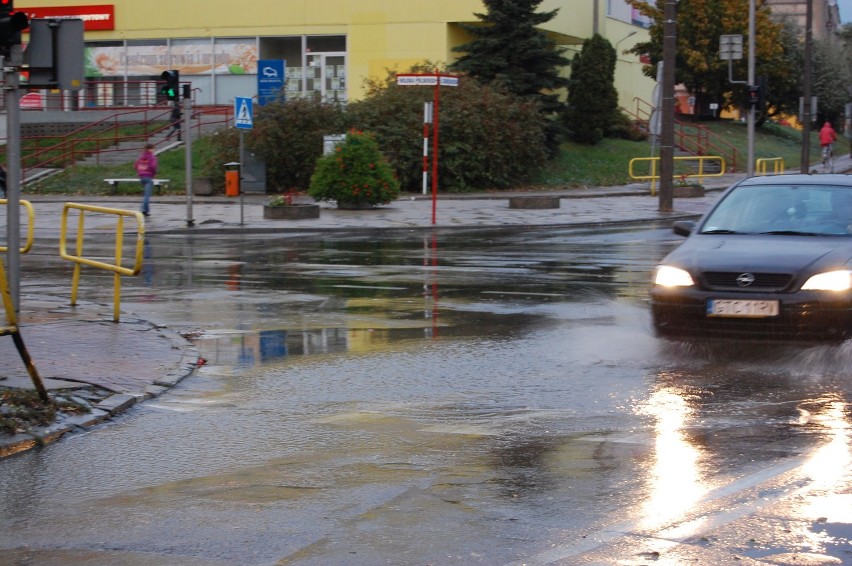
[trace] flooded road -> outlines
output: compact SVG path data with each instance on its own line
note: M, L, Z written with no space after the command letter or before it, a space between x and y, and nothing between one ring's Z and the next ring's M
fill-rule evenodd
M212 238L151 237L146 247L146 267L140 277L124 279L121 308L190 336L208 363L173 390L88 433L0 462L0 563L105 565L332 564L803 564L852 564L852 464L849 396L852 389L852 345L774 348L664 344L652 336L645 298L651 268L678 240L667 230L454 232L445 234L235 236ZM32 257L25 292L52 290L68 271L48 257ZM111 277L87 272L80 295L87 301L110 302Z

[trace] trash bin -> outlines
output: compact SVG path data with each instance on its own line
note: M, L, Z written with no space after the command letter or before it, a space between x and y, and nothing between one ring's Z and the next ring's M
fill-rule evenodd
M240 192L240 173L239 168L240 164L236 162L225 163L226 170L225 175L225 192L226 196L239 196Z

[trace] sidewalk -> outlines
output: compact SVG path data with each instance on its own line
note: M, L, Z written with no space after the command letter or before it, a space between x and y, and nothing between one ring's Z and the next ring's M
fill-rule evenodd
M339 210L333 204L320 203L321 211L319 219L291 220L268 220L263 218L263 206L270 198L265 195L191 197L173 195L152 197L151 216L145 219L145 235L169 234L262 233L319 231L473 229L487 227L563 226L584 227L616 223L634 223L699 216L720 192L743 175L726 175L708 179L706 195L698 198L674 198L674 212L659 213L659 196L652 195L647 183L614 187L580 188L563 190L458 194L441 194L433 204L432 195L408 194L388 205L369 210ZM28 199L36 210L38 238L58 238L62 207L66 201L137 211L141 202L140 196L71 197L34 195ZM560 207L547 209L514 209L509 207L510 197L539 195L558 197ZM87 232L113 228L115 222L111 219L96 222L86 215ZM134 229L132 221L126 221L126 230Z
M168 234L323 232L365 230L452 230L456 229L546 227L590 227L615 224L637 224L699 217L725 188L744 175L727 175L706 180L706 195L693 198L674 198L674 212L659 212L659 196L651 195L647 183L615 187L483 194L443 195L433 204L436 223L432 223L433 203L430 195L412 195L375 210L340 210L324 204L319 219L288 221L263 219L262 207L268 196L223 197L192 197L192 227L187 222L190 208L186 197L153 196L151 215L145 222L146 237ZM65 433L100 423L136 403L157 396L193 372L199 362L197 351L182 336L124 313L119 323L112 322L112 305L81 304L70 308L67 298L21 296L19 319L20 332L50 394L70 397L92 407L92 413L79 417L61 417L54 425L11 436L0 434L0 458L60 437ZM36 212L37 246L43 241L58 242L63 204L69 201L138 211L140 197L100 197L86 198L35 196L29 198ZM32 388L32 383L10 337L0 337L0 387ZM561 207L549 209L509 209L511 196L558 195ZM86 218L86 233L114 234L115 218L91 216ZM125 221L126 234L136 229L133 220ZM0 228L5 235L5 216L0 221ZM851 162L847 156L842 162L848 170Z

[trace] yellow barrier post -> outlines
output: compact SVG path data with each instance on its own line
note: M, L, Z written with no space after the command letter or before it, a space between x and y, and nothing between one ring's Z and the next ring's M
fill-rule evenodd
M755 168L757 175L767 175L768 164L772 164L773 168L772 174L775 175L780 174L784 174L785 170L785 165L783 157L777 157L773 158L761 158L756 160Z
M28 352L21 336L17 321L17 317L11 296L8 287L8 283L4 266L2 260L0 260L0 293L6 314L7 322L7 326L0 328L0 336L7 335L11 335L16 347L36 390L41 400L45 402L49 402L49 397L46 389L38 373L34 363Z
M114 322L119 322L120 314L120 275L137 275L141 270L143 258L144 240L144 217L141 212L72 203L66 203L62 212L60 236L60 256L64 259L74 262L75 266L72 281L71 306L76 305L77 295L81 266L86 265L114 272ZM111 264L83 257L83 245L85 234L85 212L116 215L116 230L115 263ZM132 268L122 267L123 257L124 217L136 218L137 228L137 241L134 264ZM67 254L67 218L69 210L79 210L75 255Z
M28 216L27 233L27 239L25 245L20 248L20 253L23 254L29 252L32 247L34 240L34 217L35 215L34 210L30 202L26 200L19 200L19 204L25 207ZM6 199L0 199L0 205L8 205L8 200ZM0 252L7 252L7 247L5 246L0 246Z

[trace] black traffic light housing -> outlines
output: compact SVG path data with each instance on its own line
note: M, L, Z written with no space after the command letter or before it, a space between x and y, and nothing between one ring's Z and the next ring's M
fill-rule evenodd
M755 108L762 111L765 104L766 96L766 90L767 86L765 77L760 77L758 80L758 84L748 86L747 99L747 103L750 108Z
M29 26L29 20L25 13L14 11L13 0L0 0L0 55L8 56L10 48L15 45L21 45L21 32Z
M166 83L160 90L161 94L165 96L169 100L178 100L180 91L179 82L180 82L178 70L167 70L162 73L161 77Z

